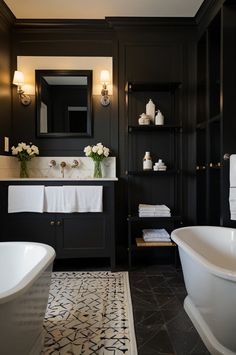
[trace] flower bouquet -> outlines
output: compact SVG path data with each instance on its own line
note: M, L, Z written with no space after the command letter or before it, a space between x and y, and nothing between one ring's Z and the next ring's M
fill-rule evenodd
M104 158L108 157L110 152L109 148L105 147L102 143L97 143L96 145L90 146L90 145L85 147L84 150L86 156L91 158L94 162L94 172L93 177L96 178L100 178L102 177L101 162Z
M20 144L19 142L17 147L13 146L12 145L11 151L12 149L12 155L18 156L17 157L20 162L20 177L23 178L27 178L29 177L27 169L27 164L26 162L30 160L39 154L39 150L37 146L34 145L33 146L31 142L28 146L26 143L21 142Z

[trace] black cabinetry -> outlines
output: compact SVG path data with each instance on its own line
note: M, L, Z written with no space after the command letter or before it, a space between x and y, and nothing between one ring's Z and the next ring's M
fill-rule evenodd
M182 212L182 159L181 110L180 103L181 87L181 83L134 83L128 82L126 86L127 121L128 125L127 130L127 172L126 170L128 185L128 242L129 266L132 266L132 260L133 254L138 251L148 250L159 247L174 247L174 243L169 243L153 242L145 243L142 238L142 229L159 228L164 228L169 232L180 225ZM153 125L138 125L138 119L140 114L145 111L147 102L151 98L156 105L156 109L160 109L165 118L165 123L161 126ZM171 209L171 217L139 217L138 208L139 204L163 204L167 206ZM143 171L143 157L146 151L150 151L154 163L161 158L167 166L167 171Z
M235 134L236 126L235 117L236 111L234 103L236 92L234 80L235 74L236 46L236 5L231 1L225 1L221 9L211 21L199 40L197 46L197 109L196 142L197 161L196 168L197 198L197 224L222 225L230 225L229 205L228 201L229 191L229 160L227 159L232 153L236 153Z
M114 220L115 216L114 203L115 194L114 187L115 183L111 181L102 181L86 182L73 181L73 182L64 181L63 185L69 184L76 185L86 185L90 184L95 185L103 185L103 212L95 213L7 213L8 207L8 185L27 185L27 182L18 181L10 182L2 182L0 188L1 203L0 210L2 224L1 225L1 241L28 241L45 243L50 245L55 248L57 259L68 258L98 258L102 257L110 259L111 267L115 268L115 239ZM46 185L62 185L62 182L51 182L47 181ZM41 182L30 181L31 185L43 184L46 182L40 181Z

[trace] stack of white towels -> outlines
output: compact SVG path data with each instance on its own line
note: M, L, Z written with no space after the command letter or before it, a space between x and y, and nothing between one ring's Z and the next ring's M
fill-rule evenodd
M229 199L230 218L232 220L236 220L236 154L232 154L230 157L230 180Z
M170 209L165 205L155 205L143 204L139 204L139 217L170 217L171 215Z
M141 232L143 232L143 238L145 242L170 242L171 240L170 236L166 230L164 229L145 229Z

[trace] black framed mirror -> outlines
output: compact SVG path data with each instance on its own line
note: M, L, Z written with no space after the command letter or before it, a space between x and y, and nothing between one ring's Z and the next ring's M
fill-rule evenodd
M37 137L91 137L92 133L92 70L35 70L36 96L36 115Z

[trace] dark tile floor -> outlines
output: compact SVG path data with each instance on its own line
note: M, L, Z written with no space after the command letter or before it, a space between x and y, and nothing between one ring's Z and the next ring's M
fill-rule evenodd
M195 355L204 355L209 354L206 348L183 308L183 301L186 295L185 287L181 270L168 265L164 266L157 265L138 268L129 272L132 301L136 335L138 350L139 355Z

